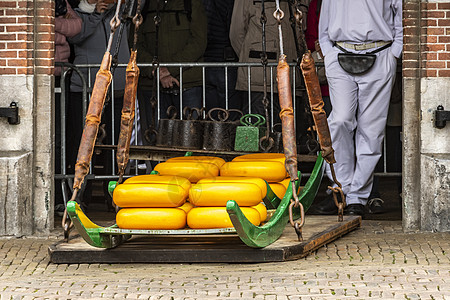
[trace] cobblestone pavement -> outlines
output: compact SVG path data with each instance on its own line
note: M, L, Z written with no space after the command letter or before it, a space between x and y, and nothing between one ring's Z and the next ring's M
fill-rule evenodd
M363 227L316 251L304 259L280 263L240 264L92 264L57 265L50 263L47 250L49 246L59 240L61 236L54 236L49 239L0 239L0 299L81 299L219 299L365 299L372 298L395 299L450 299L450 233L402 234L400 222L384 221L363 221Z

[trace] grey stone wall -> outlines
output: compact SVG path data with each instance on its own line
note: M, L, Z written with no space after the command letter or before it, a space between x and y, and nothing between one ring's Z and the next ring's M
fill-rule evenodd
M450 231L450 154L438 154L434 155L422 155L422 164L421 173L422 181L421 206L421 231L443 232Z
M10 125L5 118L0 118L0 149L1 155L0 174L1 178L0 187L0 220L9 220L4 223L0 221L0 235L47 235L53 227L53 144L52 114L53 110L53 77L48 75L18 75L14 76L2 75L0 79L0 106L7 107L13 101L17 102L19 109L20 125Z
M33 113L34 105L33 101L34 91L34 76L29 75L17 76L9 76L5 75L0 77L0 107L9 107L10 103L13 101L17 102L19 109L20 125L11 125L8 123L6 118L0 118L0 147L0 151L33 151L33 142L34 118Z
M420 131L420 160L421 164L420 177L420 225L419 229L422 231L450 231L449 211L450 203L450 121L447 126L441 129L434 127L434 114L438 105L443 105L446 110L450 110L450 78L434 78L422 78L421 83Z
M443 105L445 110L450 110L450 78L442 77L434 77L432 78L423 78L421 81L421 114L420 116L421 122L420 126L421 130L421 154L446 154L450 153L450 122L447 122L447 127L440 129L434 127L434 113L438 105Z
M15 236L32 235L34 224L33 220L32 197L32 172L30 172L30 165L32 165L32 152L8 151L0 151L0 236Z

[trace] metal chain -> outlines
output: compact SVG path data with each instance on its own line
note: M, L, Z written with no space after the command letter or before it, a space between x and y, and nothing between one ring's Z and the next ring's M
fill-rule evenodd
M267 58L266 45L266 33L265 29L266 29L267 18L265 12L265 4L263 0L261 2L262 7L261 8L261 16L260 21L262 28L262 44L261 63L263 67L263 97L262 102L264 107L266 120L266 131L265 136L260 139L259 143L261 148L264 152L268 152L272 148L274 144L274 140L269 136L270 131L269 112L269 101L267 95L267 64L268 62Z
M301 58L303 54L300 50L300 47L298 41L297 29L296 22L296 17L293 12L292 6L295 5L296 0L290 0L289 3L288 8L289 6L289 12L290 16L289 19L293 33L296 51L297 56L296 60L297 66L297 68L300 68Z
M335 172L334 165L331 163L329 163L330 169L332 176L334 182L336 183L337 187L334 187L328 186L328 189L331 190L334 202L338 209L338 221L341 222L343 221L343 215L344 209L346 205L346 201L345 196L343 192L341 183L338 181ZM338 201L338 196L337 198L338 193L340 196L341 202Z
M123 10L123 13L119 19L119 24L114 30L114 31L119 28L115 45L114 50L112 55L110 71L113 76L115 71L118 66L119 62L118 58L120 46L122 38L126 23L127 23L129 14L131 14L132 6L131 2L134 2L134 0L130 0L124 4L125 6ZM105 103L104 107L102 111L102 118L103 120L103 115L107 106L110 105L111 99L111 88L109 88L108 93L105 99ZM99 127L99 132L103 131L103 139L99 133L98 137L99 144L102 140L106 137L107 133L103 125L103 128ZM115 17L113 17L110 23L112 27L112 22Z
M302 46L305 50L307 49L307 45L304 32L302 23L303 15L302 11L299 8L300 5L299 5L298 1L294 1L296 2L295 9L294 17L296 24L298 27L299 28L300 40L302 42Z
M152 108L152 112L151 113L153 124L146 129L144 133L144 137L150 145L152 140L151 137L152 135L156 135L156 129L154 120L155 116L153 109L157 104L157 96L156 94L158 85L157 76L157 71L159 67L159 62L158 58L159 54L159 27L161 22L160 11L160 0L156 0L156 13L153 19L155 26L155 43L154 54L152 63L153 69L153 81L152 94L150 99L150 103Z
M133 0L126 2L125 5L123 12L119 20L120 22L120 26L118 26L119 30L117 34L117 37L115 45L114 52L112 55L112 62L110 70L113 76L114 72L118 65L118 57L120 46L121 41L126 22L127 22L127 14L131 13L130 2L135 1Z
M159 53L159 27L161 22L160 11L160 0L157 0L156 14L154 17L155 29L155 48L153 60L152 64L155 69L158 67L159 67L158 57Z
M62 226L64 233L64 239L67 243L69 239L69 234L72 227L73 227L73 223L68 216L67 207L66 205L62 219ZM68 201L75 201L76 198L78 193L78 189L75 189L73 192L71 199ZM70 224L69 222L70 220Z
M113 17L110 21L110 27L111 29L107 47L106 51L109 52L110 52L112 44L114 33L115 31L119 26L121 22L119 17L119 13L121 5L121 0L118 0L115 13Z
M133 48L131 49L136 50L138 36L138 32L139 28L143 21L143 18L141 12L141 0L138 0L137 4L136 13L132 20L134 25L134 31Z
M303 205L299 201L296 189L295 182L291 180L292 191L292 195L291 202L289 206L289 219L290 223L294 228L298 237L298 240L301 241L303 240L302 232L302 228L305 222L305 213ZM300 211L300 221L294 221L293 216L293 210L294 206L295 208L299 207Z

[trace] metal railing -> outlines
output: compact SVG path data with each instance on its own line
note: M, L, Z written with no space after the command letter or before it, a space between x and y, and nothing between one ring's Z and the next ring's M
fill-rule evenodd
M61 131L61 146L60 150L61 156L60 174L55 174L55 179L61 180L61 186L63 190L63 197L67 196L67 188L66 183L71 189L72 174L67 174L67 169L66 144L67 138L66 117L65 113L68 93L65 88L68 74L75 72L80 76L83 85L82 92L82 107L83 115L85 117L92 89L92 83L95 78L91 78L91 71L99 68L101 64L85 64L75 65L67 63L55 63L62 68L60 86L60 88L55 89L55 93L61 93L60 99L61 113L59 118ZM251 96L252 90L251 81L253 68L262 68L261 62L249 63L240 63L236 62L226 63L160 63L158 67L179 67L180 79L179 93L180 97L179 102L180 107L183 107L183 68L201 68L202 72L202 105L206 108L206 68L223 68L225 79L225 109L229 108L228 97L228 77L229 69L238 67L247 68L248 77L247 79L248 111L245 113L252 113L252 107ZM268 85L270 88L268 95L270 102L270 112L271 128L274 124L274 98L276 86L276 71L277 63L267 63L268 73ZM292 91L293 99L298 96L301 97L307 97L304 89L299 88L299 83L303 81L299 77L302 72L296 71L296 63L290 63ZM112 148L110 159L112 170L111 174L107 175L97 175L93 174L91 165L90 173L86 176L86 180L112 180L117 178L115 167L115 150ZM383 142L383 170L375 174L379 176L401 176L401 172L388 172L387 168L386 142ZM114 97L114 79L111 85L111 122L116 122L115 118ZM158 84L156 93L157 105L157 120L160 120L160 87ZM114 124L112 125L110 133L112 144L116 145ZM138 140L137 136L138 128L138 121L134 126L135 136L133 145L138 145ZM136 161L131 175L138 175L138 165ZM153 64L138 64L139 68L149 67L153 67ZM118 64L117 68L126 68L127 64ZM296 117L296 101L293 101L294 109L294 117ZM83 75L82 69L87 69L87 78ZM157 79L159 83L159 68L157 68ZM181 120L184 115L180 114Z

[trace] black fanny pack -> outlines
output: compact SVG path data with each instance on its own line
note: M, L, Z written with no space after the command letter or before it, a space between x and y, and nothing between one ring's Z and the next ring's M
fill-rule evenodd
M391 46L392 43L387 44L371 52L366 53L362 54L353 53L347 50L340 46L336 43L334 43L335 48L336 47L345 53L338 53L338 59L339 65L347 72L356 75L363 74L369 71L375 63L376 57L375 53L379 52Z

